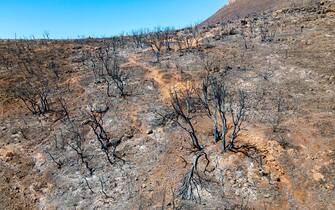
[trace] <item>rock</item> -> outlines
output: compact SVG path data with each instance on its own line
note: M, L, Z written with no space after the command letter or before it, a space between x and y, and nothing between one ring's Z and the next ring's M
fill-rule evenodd
M91 110L93 112L100 113L104 113L108 111L109 109L109 107L104 103L96 103L92 105Z
M145 133L149 135L152 134L153 134L153 130L150 129Z
M17 133L10 136L14 139L17 139L21 137L20 133Z

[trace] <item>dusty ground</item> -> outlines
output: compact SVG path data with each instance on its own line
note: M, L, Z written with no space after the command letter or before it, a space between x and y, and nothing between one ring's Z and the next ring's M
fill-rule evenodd
M102 44L101 40L37 43L34 50L43 61L55 60L60 66L60 86L68 89L63 96L69 108L70 114L78 124L83 122L89 106L108 106L109 110L104 116L104 125L110 136L114 138L124 134L128 136L117 149L117 153L126 160L124 164L120 162L110 165L101 151L93 133L88 127L83 127L85 152L93 157L88 161L95 170L93 176L89 175L74 152L66 145L62 147L62 132L66 132L65 125L57 119L57 113L51 113L44 116L33 116L19 100L11 98L5 89L20 81L15 66L7 70L2 63L0 76L1 99L0 146L0 209L171 209L175 206L182 209L335 209L335 38L335 7L331 1L318 7L300 7L280 10L244 19L246 24L239 19L226 24L202 29L202 43L209 42L211 47L204 49L204 53L219 56L223 63L231 68L226 79L226 86L233 90L242 89L248 93L248 119L243 125L243 131L238 140L238 144L253 146L245 153L221 153L219 144L213 144L211 133L212 125L203 112L197 117L195 127L210 159L210 170L202 175L204 182L200 190L201 199L198 203L173 199L173 193L180 184L183 175L190 169L193 155L191 151L187 134L172 122L162 120L155 112L161 112L169 107L171 89L181 90L198 85L205 73L201 65L201 59L196 51L163 53L161 64L153 63L154 57L149 49L134 49L128 46L121 48L119 54L126 61L121 65L130 75L128 87L132 94L124 98L106 96L106 83L95 83L92 71L80 61L86 51L92 51ZM276 95L281 95L285 102L285 110L277 132L272 132L270 120L274 113L273 102ZM16 42L2 41L0 45L2 59L12 60ZM260 28L265 24L276 33L271 42L262 42ZM50 151L55 159L64 163L59 169L47 154L46 150ZM102 191L100 179L102 180L107 196ZM204 162L200 163L200 169L204 169ZM227 34L233 28L235 33Z

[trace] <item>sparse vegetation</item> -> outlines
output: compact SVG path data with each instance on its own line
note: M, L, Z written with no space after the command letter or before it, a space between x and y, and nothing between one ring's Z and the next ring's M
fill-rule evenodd
M177 30L169 27L150 30L137 30L109 38L92 38L72 40L50 40L51 35L45 32L42 39L22 40L0 40L0 96L1 100L0 131L0 208L9 209L63 208L98 209L260 209L272 208L277 209L333 209L334 173L334 90L335 79L333 75L334 53L334 3L330 1L295 3L294 7L279 6L279 1L250 1L247 5L238 0L224 10L229 18L217 19L219 13L208 21L211 25L201 24ZM271 11L265 10L274 3Z

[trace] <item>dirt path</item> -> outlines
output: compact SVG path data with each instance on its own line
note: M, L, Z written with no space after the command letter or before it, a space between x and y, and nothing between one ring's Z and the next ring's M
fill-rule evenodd
M145 71L145 79L153 81L157 84L160 92L161 99L165 102L169 102L170 98L170 93L173 89L180 90L186 89L188 87L192 86L192 85L190 81L182 81L181 77L176 73L178 72L174 71L167 72L157 67L150 66L144 63L140 62L140 59L135 55L130 55L128 58L129 62L128 65L134 66L138 66L144 69Z

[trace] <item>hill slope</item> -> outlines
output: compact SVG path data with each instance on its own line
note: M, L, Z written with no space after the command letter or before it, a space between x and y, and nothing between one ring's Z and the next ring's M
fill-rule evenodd
M0 209L210 209L335 209L334 191L335 187L335 59L335 6L332 0L322 5L289 8L278 11L262 13L254 17L232 20L226 23L200 29L195 28L171 32L170 36L146 34L139 40L134 37L120 37L112 39L96 39L59 41L45 40L1 40L0 46ZM227 112L227 138L236 138L233 146L222 152L222 137L215 141L213 132L215 125L214 110ZM243 120L237 137L232 135L238 107L242 106L245 101ZM147 39L157 45L157 37L168 37L168 45L162 48L159 59ZM50 106L46 112L28 110L41 100ZM207 84L222 86L209 94L207 109L204 90ZM178 116L176 100L172 100L175 93L179 94L180 106L187 117ZM196 136L202 147L197 148L191 143ZM218 116L217 121L221 132L222 118ZM213 100L224 95L226 100ZM125 86L123 95L118 87ZM189 126L188 121L193 125L194 133ZM121 73L122 84L111 79L119 81Z
M280 8L296 6L306 4L312 2L317 2L314 0L310 0L306 1L304 0L297 0L291 1L293 0L233 0L235 1L230 1L230 3L222 8L212 16L202 23L201 25L207 25L216 24L223 20L242 18L248 15L255 15L259 14L268 10L280 9Z

